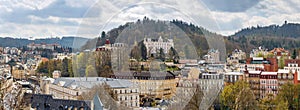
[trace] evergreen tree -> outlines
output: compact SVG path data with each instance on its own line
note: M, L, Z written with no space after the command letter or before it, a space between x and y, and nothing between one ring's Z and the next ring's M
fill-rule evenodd
M142 41L141 46L141 55L143 60L147 60L147 49L144 43Z
M296 49L294 49L291 57L293 58L291 59L296 59L297 55Z

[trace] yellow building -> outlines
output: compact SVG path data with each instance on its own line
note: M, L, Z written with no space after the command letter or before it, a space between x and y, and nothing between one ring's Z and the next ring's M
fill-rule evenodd
M140 92L140 96L141 100L143 98L149 97L147 98L162 99L169 99L173 96L176 91L177 79L176 81L175 76L173 73L169 72L151 71L152 72L146 71L142 71L144 72L115 72L113 77L111 78L124 79L131 79L131 81L137 84L138 84Z

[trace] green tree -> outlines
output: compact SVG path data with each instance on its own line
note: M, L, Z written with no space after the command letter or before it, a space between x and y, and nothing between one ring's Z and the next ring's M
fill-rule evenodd
M62 76L66 77L70 76L68 69L69 65L69 62L67 58L65 57L62 61L62 68L61 72Z
M160 48L159 51L159 59L163 61L165 61L165 56L164 49Z
M296 59L297 55L296 49L293 49L293 52L291 57L292 59Z
M285 56L281 56L279 59L279 64L278 65L280 69L283 69L284 68L284 64Z
M147 49L144 43L142 41L141 45L141 49L140 52L141 50L141 55L143 60L147 60Z
M288 106L287 104L288 109L295 109L297 104L296 99L298 99L298 95L299 96L297 92L297 86L291 83L287 83L283 85L282 85L280 90L276 98L277 105L279 105L281 101L287 102ZM283 106L282 104L281 106Z

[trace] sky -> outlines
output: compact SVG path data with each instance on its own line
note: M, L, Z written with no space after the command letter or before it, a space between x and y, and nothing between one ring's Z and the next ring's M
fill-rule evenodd
M254 26L265 26L274 24L281 25L286 21L296 23L300 22L300 0L153 0L149 2L146 0L130 0L126 1L114 0L0 0L0 37L30 38L29 37L37 38L69 36L75 36L91 38L97 37L102 30L106 31L124 24L127 22L133 22L146 16L151 19L170 20L177 19L192 23L222 35L231 35L243 28Z

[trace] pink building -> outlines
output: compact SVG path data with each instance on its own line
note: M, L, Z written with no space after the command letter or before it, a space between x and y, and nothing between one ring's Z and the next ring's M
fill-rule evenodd
M268 95L269 94L274 94L272 95L276 96L278 92L278 85L277 76L277 72L267 72L263 71L260 76L260 97L261 99Z

